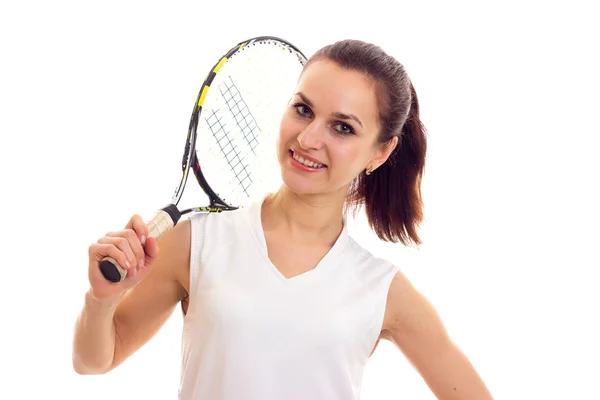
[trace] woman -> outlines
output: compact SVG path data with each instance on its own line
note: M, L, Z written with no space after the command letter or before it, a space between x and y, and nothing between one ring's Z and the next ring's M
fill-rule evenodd
M310 59L299 80L296 91L281 121L277 150L284 185L276 192L245 208L223 214L198 214L184 220L160 239L160 256L156 240L147 237L147 227L141 217L134 215L123 230L107 234L89 247L89 289L75 332L73 358L75 371L82 374L105 373L121 364L157 332L179 302L184 312L183 356L180 390L180 399L359 399L363 368L381 338L391 340L404 353L439 399L492 399L486 387L466 357L450 339L436 311L393 264L370 254L347 235L346 210L364 204L371 227L383 241L420 244L417 228L422 219L420 184L425 161L426 143L416 93L402 65L374 45L348 39L323 48ZM109 255L128 268L128 277L120 284L107 283L98 270L99 260Z

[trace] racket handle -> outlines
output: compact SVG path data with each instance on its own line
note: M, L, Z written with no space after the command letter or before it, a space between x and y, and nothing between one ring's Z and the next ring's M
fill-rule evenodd
M157 240L165 233L176 225L180 218L181 214L174 204L170 204L158 211L151 220L147 222L149 237L152 237ZM127 270L121 267L116 260L110 257L104 257L100 263L100 269L103 275L107 280L115 283L123 281L127 275Z

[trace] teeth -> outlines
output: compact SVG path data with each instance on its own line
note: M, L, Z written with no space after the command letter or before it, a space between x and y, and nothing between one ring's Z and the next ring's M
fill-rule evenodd
M304 157L298 156L294 151L293 153L293 158L304 165L308 166L312 168L320 168L324 166L323 164L313 162L309 160L302 158Z

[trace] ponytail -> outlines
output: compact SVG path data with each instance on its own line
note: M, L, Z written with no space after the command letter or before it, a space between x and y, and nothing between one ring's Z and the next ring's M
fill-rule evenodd
M401 131L397 145L386 162L369 175L363 173L357 177L351 188L348 204L364 204L368 221L371 227L380 239L390 242L400 242L405 245L412 243L419 246L421 242L417 231L423 219L423 203L421 193L421 183L425 162L425 157L427 144L425 127L420 120L418 99L412 83L410 83L411 101L409 113Z

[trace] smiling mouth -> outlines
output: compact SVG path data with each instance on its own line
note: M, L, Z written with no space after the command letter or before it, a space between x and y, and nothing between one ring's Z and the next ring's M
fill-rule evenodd
M304 166L314 169L320 169L328 167L324 164L314 160L315 159L309 159L302 156L292 149L290 149L289 152L294 161L298 162L299 163Z

